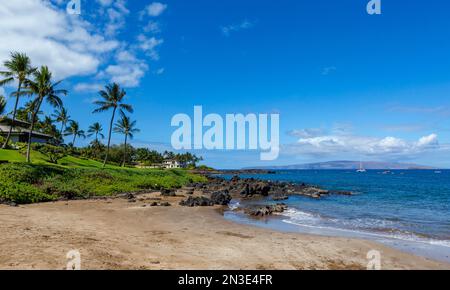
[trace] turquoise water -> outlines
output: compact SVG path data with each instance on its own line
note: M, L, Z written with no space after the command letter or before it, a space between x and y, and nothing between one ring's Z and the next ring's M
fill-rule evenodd
M361 173L345 170L313 171L303 170L279 171L275 174L267 175L253 175L243 176L275 181L302 182L317 185L329 190L348 190L357 194L350 196L333 195L317 200L299 196L293 196L285 203L289 205L289 210L276 218L260 221L253 220L238 213L227 212L226 217L235 221L282 230L324 235L357 237L378 241L417 254L445 261L450 261L450 171L444 170L438 172L426 170L412 170L385 172L377 170Z

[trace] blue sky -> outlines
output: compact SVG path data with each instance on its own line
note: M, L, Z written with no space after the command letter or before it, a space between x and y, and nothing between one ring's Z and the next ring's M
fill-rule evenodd
M174 128L170 126L172 116L178 113L192 114L194 105L202 105L206 113L280 113L281 154L279 160L261 163L258 152L201 152L209 165L226 168L260 165L274 165L346 159L414 162L450 168L450 22L448 1L402 1L382 0L382 15L368 15L365 10L368 0L262 1L241 0L213 1L180 1L82 0L81 15L69 15L64 11L67 1L24 0L19 3L1 3L0 24L5 39L0 46L0 61L4 61L9 51L18 50L28 53L37 65L46 63L55 71L56 77L65 79L63 86L71 91L65 102L73 117L85 128L95 121L101 121L106 128L109 114L91 115L99 87L112 81L117 81L127 88L128 102L134 105L136 111L133 116L141 130L133 144L161 150L170 149L170 138ZM121 136L114 136L114 143L121 142ZM13 88L7 87L5 94Z

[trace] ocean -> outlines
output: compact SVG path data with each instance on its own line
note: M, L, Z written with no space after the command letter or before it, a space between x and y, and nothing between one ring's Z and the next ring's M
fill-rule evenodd
M333 195L318 200L300 196L293 196L284 202L289 206L289 210L272 218L257 220L237 212L227 211L225 217L236 222L270 228L275 230L310 234L361 238L379 242L401 250L441 261L450 262L450 170L435 171L429 170L395 170L388 172L380 170L370 170L365 173L359 173L349 170L288 170L275 172L277 174L241 175L242 178L253 178L276 181L296 182L317 185L325 189L351 191L356 194L352 196ZM269 199L258 203L275 203ZM236 207L236 201L232 201L231 207ZM226 178L231 178L231 176L222 175Z

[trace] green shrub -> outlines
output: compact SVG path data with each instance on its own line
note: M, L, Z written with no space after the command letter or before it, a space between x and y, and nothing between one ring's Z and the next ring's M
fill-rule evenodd
M25 204L41 202L51 201L56 199L56 196L47 194L35 187L31 185L22 183L12 182L2 180L0 183L0 201L5 202L13 202L19 204Z
M31 184L35 183L39 180L41 176L40 172L33 167L25 164L5 164L0 167L0 181L7 181L17 183L27 183Z
M14 143L10 143L10 147L16 150L18 150L23 154L27 153L26 152L27 147L27 143L20 142L16 142Z
M53 200L59 198L86 198L90 196L110 196L116 194L146 190L179 188L191 182L207 182L204 177L191 174L183 170L155 170L121 169L107 169L103 170L88 168L66 168L54 166L21 164L4 164L0 165L0 190L1 194L0 199L7 201L13 201L17 203L26 203Z
M62 159L67 156L67 150L64 148L47 144L39 144L37 143L32 146L33 150L40 152L42 154L48 158L48 162L55 164L58 164L58 161Z

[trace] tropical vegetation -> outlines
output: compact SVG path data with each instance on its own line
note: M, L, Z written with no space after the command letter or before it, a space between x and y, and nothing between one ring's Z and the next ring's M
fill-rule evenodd
M69 92L61 86L63 81L54 81L52 72L47 66L33 67L30 58L22 53L14 52L8 61L4 62L5 71L0 71L0 86L17 84L17 88L10 94L14 99L14 106L11 112L7 113L6 98L0 95L0 116L8 115L12 123L7 134L0 137L0 202L25 203L48 201L64 198L83 198L91 196L106 196L119 193L132 192L143 190L179 187L194 181L205 181L203 177L192 174L185 170L163 170L161 165L166 160L178 161L183 168L196 168L202 158L190 153L177 154L167 151L163 153L146 148L134 148L130 142L139 131L136 121L131 119L133 107L125 102L126 91L117 83L108 84L99 93L99 100L94 102L96 108L93 113L110 112L106 145L101 142L105 138L103 125L99 122L93 123L85 133L80 124L71 117L68 108L63 106L63 98ZM18 122L28 124L27 143L12 142L11 134ZM33 133L40 133L53 137L47 144L33 143ZM123 135L123 144L117 145L111 144L112 133ZM88 146L77 147L75 142L81 138L92 138ZM72 143L65 144L64 136L70 139ZM21 99L28 99L21 107ZM48 108L53 109L52 113L47 113ZM42 106L45 102L50 106ZM149 167L156 169L142 169Z
M23 53L13 52L11 55L11 59L4 62L4 66L6 69L6 71L0 71L0 76L4 77L4 79L0 80L0 86L6 85L15 81L17 81L18 85L17 90L14 94L16 98L15 104L12 117L13 123L9 131L5 141L2 147L3 149L7 147L9 141L14 127L14 121L16 117L19 100L23 86L28 81L28 77L37 70L31 66L31 61L29 57Z

